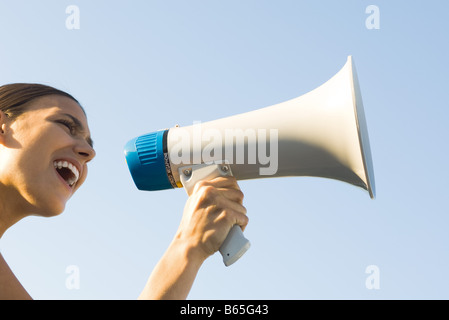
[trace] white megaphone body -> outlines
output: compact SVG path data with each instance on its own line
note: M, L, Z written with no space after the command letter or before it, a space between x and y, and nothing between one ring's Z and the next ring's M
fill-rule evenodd
M212 178L219 175L233 175L239 180L275 177L298 176L324 177L343 181L367 190L372 199L375 195L374 174L367 128L360 90L354 64L350 55L345 65L336 75L319 87L297 98L276 105L229 117L184 127L176 127L143 135L129 141L125 148L126 159L135 184L141 190L157 190L184 187L189 195L197 181ZM220 249L225 265L230 265L243 255L249 247L249 241L245 239L240 227L234 226Z

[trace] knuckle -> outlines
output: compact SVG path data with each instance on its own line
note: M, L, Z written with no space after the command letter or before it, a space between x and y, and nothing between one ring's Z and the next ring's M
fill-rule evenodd
M194 189L192 189L196 192L200 192L198 191L202 190L208 186L207 182L205 181L201 181L197 182L194 186Z
M194 188L195 192L210 196L213 192L214 194L215 188L210 185L205 181L201 181L197 183Z
M201 180L197 182L196 183L196 187L201 188L205 187L210 185L208 181L206 180Z
M238 199L242 201L244 198L244 193L239 189L235 191L237 191L237 197L240 198Z

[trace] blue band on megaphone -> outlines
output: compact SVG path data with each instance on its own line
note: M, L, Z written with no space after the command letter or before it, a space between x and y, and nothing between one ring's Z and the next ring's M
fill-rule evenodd
M136 187L140 190L148 190L148 191L169 189L173 188L173 184L171 183L167 171L166 166L167 162L164 153L164 148L166 151L166 136L169 130L162 130L139 136L129 141L125 146L124 150L127 163Z

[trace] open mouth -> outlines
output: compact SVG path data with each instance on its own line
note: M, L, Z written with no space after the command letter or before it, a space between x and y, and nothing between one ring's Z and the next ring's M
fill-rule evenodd
M54 163L53 164L57 172L66 182L71 188L75 185L79 178L79 171L76 166L69 162L60 160L61 161L54 161Z

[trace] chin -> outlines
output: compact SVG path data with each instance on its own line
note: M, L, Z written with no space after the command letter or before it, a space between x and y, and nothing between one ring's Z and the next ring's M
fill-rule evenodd
M36 212L33 216L45 217L46 218L55 217L61 214L63 211L64 210L60 211L46 210L48 211L42 211Z
M65 203L60 203L56 204L54 202L52 206L40 207L38 210L37 209L33 215L35 216L48 217L54 217L59 215L64 211L65 207Z

